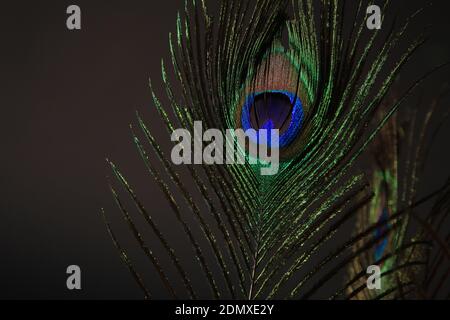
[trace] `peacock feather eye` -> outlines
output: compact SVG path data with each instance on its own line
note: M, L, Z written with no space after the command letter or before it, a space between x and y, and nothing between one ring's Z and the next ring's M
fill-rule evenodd
M302 81L298 69L283 48L278 47L269 54L263 60L252 77L247 82L238 102L235 126L244 130L253 129L257 132L262 129L270 130L279 129L279 137L278 146L281 160L285 159L290 149L296 148L300 139L310 107L310 102L305 89L306 85ZM258 140L259 135L251 138L255 144L266 143L271 149L270 139Z
M393 247L394 239L388 233L389 229L392 227L388 220L396 209L396 201L398 188L396 178L396 169L392 167L387 169L379 169L374 172L373 182L375 198L372 200L370 208L370 219L372 224L379 224L381 225L374 230L373 236L376 243L373 254L374 261L379 261L389 250L389 246ZM388 160L390 155L388 155L384 160L377 160L387 167ZM384 266L384 262L380 265Z
M296 137L301 129L304 117L303 107L299 97L295 94L291 92L276 90L272 90L258 93L253 93L247 96L245 103L242 109L241 122L243 130L254 129L257 131L261 129L271 130L274 129L279 129L279 148L283 148L289 145ZM270 148L270 139L267 139L268 145ZM255 143L259 143L259 141L252 141Z

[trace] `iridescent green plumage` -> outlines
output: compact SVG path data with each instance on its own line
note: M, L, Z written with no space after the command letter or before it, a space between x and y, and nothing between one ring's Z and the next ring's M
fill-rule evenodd
M204 1L193 1L185 6L184 17L178 16L176 35L170 35L171 68L182 93L182 99L177 99L167 73L166 63L162 63L162 79L170 106L163 106L152 89L153 101L168 135L178 128L193 130L194 121L202 121L204 128L218 128L225 134L225 129L238 129L242 97L256 88L275 89L291 88L305 103L305 123L295 141L281 151L280 172L273 176L260 176L258 165L185 166L196 190L188 189L178 167L174 166L139 115L138 122L144 137L158 161L158 166L151 161L140 138L133 132L135 143L146 166L167 199L172 209L197 262L199 272L207 281L210 291L198 294L179 258L176 249L171 246L116 166L111 163L119 182L127 191L167 252L171 262L176 266L178 277L168 278L158 260L136 232L135 236L168 290L176 297L246 298L250 299L310 297L323 284L324 276L311 287L310 282L321 270L344 256L352 258L355 254L350 250L359 240L370 239L372 225L366 225L367 229L329 253L318 262L315 257L333 242L341 226L352 218L371 198L363 174L351 172L356 161L398 108L403 98L391 104L370 131L368 126L403 65L423 42L421 37L411 43L408 49L395 60L391 58L394 49L410 23L409 18L403 25L388 32L382 44L375 45L382 36L380 30L367 30L365 8L362 1L357 1L353 15L347 17L345 1L305 1L261 0L254 5L240 1L223 1L216 17L211 16ZM187 219L194 218L200 229L198 233L192 232ZM183 283L185 293L175 292L173 282ZM125 208L119 205L133 231L137 227L128 217ZM397 205L391 204L391 211L397 210ZM201 198L201 204L193 200Z

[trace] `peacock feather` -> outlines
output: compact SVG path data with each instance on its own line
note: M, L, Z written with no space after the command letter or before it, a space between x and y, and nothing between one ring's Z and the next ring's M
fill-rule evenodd
M433 101L428 109L423 121L419 121L418 108L405 115L403 111L392 117L376 138L370 150L370 173L374 194L369 204L361 209L357 217L356 229L358 233L372 225L378 225L372 235L377 244L354 259L349 268L348 295L360 299L374 299L379 297L398 298L400 292L404 295L406 291L414 291L418 288L410 288L418 284L416 279L426 276L422 281L425 287L420 289L421 298L435 297L436 293L426 294L425 290L430 286L431 278L436 275L427 274L426 267L429 262L430 247L433 242L441 243L442 247L439 251L438 256L447 251L445 241L439 238L438 230L442 228L442 223L446 213L438 213L443 208L435 207L431 210L427 219L420 219L413 210L412 205L417 200L417 191L421 173L424 166L424 141L431 120L435 112L437 101ZM369 265L376 265L380 266L383 277L381 277L382 284L380 290L368 290L364 280L359 275L365 272L364 268ZM401 208L408 208L409 214L391 219ZM412 220L416 220L421 226L418 231L410 232ZM360 250L364 245L362 241L354 246L354 252ZM406 123L400 123L400 118L406 119ZM397 230L389 232L395 225Z
M159 129L147 126L141 115L137 114L137 126L132 127L133 140L147 170L170 205L175 224L183 231L177 236L183 239L183 245L175 245L154 217L155 208L146 206L117 165L108 160L118 182L147 223L146 227L140 225L115 187L111 186L112 193L133 235L168 294L174 298L292 299L314 297L318 290L336 274L353 266L350 277L360 276L367 262L381 262L384 273L397 266L396 253L404 244L405 218L416 204L408 197L399 202L396 111L420 81L415 82L401 97L380 108L401 69L425 40L421 34L398 56L394 54L418 11L401 23L395 23L380 30L368 30L366 26L366 7L362 1L323 0L297 0L221 1L219 10L214 16L204 0L194 0L185 2L184 12L177 17L175 34L169 34L170 62L162 60L162 82L168 103L162 103L150 82L154 107L169 138L178 127L194 132L200 121L203 130L218 129L224 137L230 129L254 130L279 129L279 144L273 145L261 138L249 139L248 143L266 147L270 153L278 153L280 162L275 175L261 174L268 163L247 152L236 136L232 136L244 163L199 165L195 158L192 165L175 165L155 134ZM152 293L103 214L109 232L124 261L147 298L160 298L160 293ZM354 167L368 147L376 143L385 145L385 156L367 176ZM356 282L352 282L340 291L331 293L352 295ZM356 218L358 227L353 236L343 229L352 224ZM443 202L448 204L448 188L442 188L438 194ZM154 237L150 244L144 235L148 227ZM187 256L193 257L194 268L188 267ZM195 143L202 143L202 137L196 136ZM390 4L387 0L382 9L387 10ZM203 279L202 286L193 277ZM219 141L211 139L211 147Z

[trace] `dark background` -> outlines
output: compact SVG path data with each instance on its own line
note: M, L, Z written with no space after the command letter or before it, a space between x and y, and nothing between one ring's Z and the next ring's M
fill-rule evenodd
M0 17L0 215L0 298L77 298L143 298L141 293L117 255L99 215L101 206L113 215L118 216L108 189L106 177L111 174L104 157L109 157L126 169L127 175L135 178L132 182L143 187L147 195L147 204L157 211L164 213L168 209L162 196L146 177L141 179L144 169L132 143L128 124L134 121L136 109L140 111L148 123L157 123L148 86L148 78L152 77L156 90L160 91L160 62L162 57L168 57L168 33L174 31L177 10L182 10L184 2L175 0L155 1L44 1L3 3ZM410 74L415 75L450 58L450 44L448 40L450 29L450 2L440 0L427 10L416 29L423 29L424 25L432 23L430 42L422 49L409 67ZM448 124L436 141L426 175L425 186L430 189L439 185L448 173L449 154L448 147ZM66 267L73 263L82 268L82 290L71 292L66 289ZM66 7L71 4L80 5L82 12L82 31L69 31L66 27ZM389 14L410 13L427 1L400 0ZM442 72L434 78L430 87L439 88L448 77ZM409 72L400 78L410 83Z

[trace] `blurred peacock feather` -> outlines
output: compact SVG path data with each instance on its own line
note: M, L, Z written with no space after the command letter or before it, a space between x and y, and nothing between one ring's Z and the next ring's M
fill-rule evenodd
M445 225L446 216L448 212L448 197L445 192L439 195L438 200L424 220L414 212L414 204L417 200L417 188L429 148L424 148L431 121L439 104L440 97L431 102L422 121L418 115L419 109L411 108L406 115L401 112L392 117L376 138L371 149L370 172L374 192L374 196L370 202L357 216L357 233L375 225L380 225L373 231L373 239L376 244L370 248L365 248L362 240L353 247L354 252L362 251L352 262L349 267L349 281L347 285L348 296L359 299L392 298L405 298L411 293L420 298L435 298L447 279L448 263L443 263L443 257L449 258L447 230L443 230L446 242L438 235ZM361 275L366 273L365 268L368 264L380 266L382 273L380 290L369 290ZM434 277L439 276L438 268L444 269L436 287L432 291ZM393 217L402 207L409 213L399 217ZM419 224L419 228L411 233L411 220ZM442 119L441 124L448 117L448 110ZM432 250L434 242L438 247L437 252ZM399 119L402 115L406 122L401 124ZM431 257L433 267L429 271ZM395 227L394 232L388 232ZM400 171L401 163L404 168Z
M175 166L139 114L137 120L148 148L133 130L133 139L146 167L168 202L189 246L177 247L156 222L151 210L147 209L116 165L109 161L117 179L148 224L155 238L150 247L117 191L111 187L115 200L140 247L151 263L168 293L174 298L234 298L256 299L329 297L350 298L402 297L419 292L421 271L449 259L448 236L443 241L435 231L435 223L443 223L449 210L450 191L449 184L424 199L416 199L418 156L424 150L409 151L407 172L399 178L398 140L404 139L406 147L419 144L410 137L398 138L397 110L423 79L419 79L400 97L383 105L399 72L426 39L420 34L395 60L394 53L412 21L421 11L414 13L400 25L394 22L387 32L366 29L366 8L363 1L352 1L351 8L344 0L299 0L221 1L217 17L211 16L204 0L186 1L183 15L178 15L175 35L169 35L171 67L183 99L178 99L163 60L162 79L170 107L164 107L150 84L154 104L169 135L177 128L193 129L195 121L202 121L204 129L219 128L225 136L225 129L276 128L280 130L280 171L274 176L262 176L259 169L264 163L250 164L247 156L245 165L197 165ZM118 240L102 210L108 230L124 261L147 298L160 298L160 294L151 292L126 251ZM366 267L375 263L382 267L382 292L365 289ZM354 166L369 147L376 152L368 177ZM348 280L342 288L318 295L318 290L347 270ZM437 199L429 216L420 219L415 212L416 207L431 199ZM186 262L179 254L192 251L198 271L186 268ZM195 277L204 277L210 290L199 290L192 279L195 271ZM408 235L413 215L420 222L413 235ZM356 222L356 232L350 236L345 226ZM169 277L164 259L175 269L176 273ZM438 252L429 249L432 241L440 243ZM390 8L387 0L382 10Z

